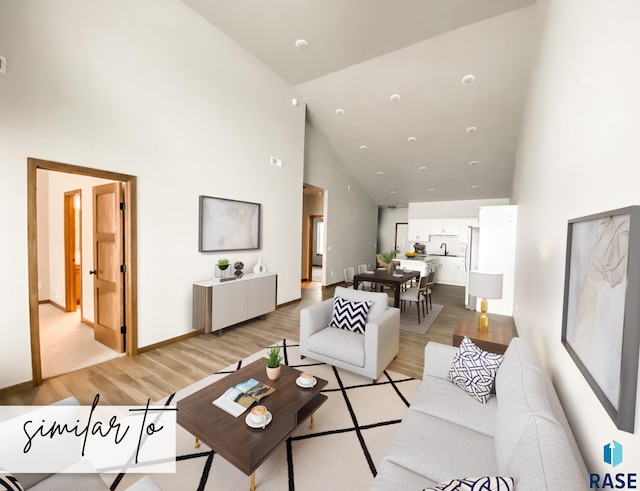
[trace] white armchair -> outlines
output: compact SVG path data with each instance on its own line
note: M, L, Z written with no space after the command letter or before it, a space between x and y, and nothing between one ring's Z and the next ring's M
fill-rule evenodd
M370 292L336 287L334 295L352 301L373 301L369 311L364 335L354 332L329 326L333 307L333 298L303 309L300 315L300 352L303 357L307 357L333 365L370 378L375 381L399 352L399 331L400 313L398 308L388 307L388 297L386 293Z

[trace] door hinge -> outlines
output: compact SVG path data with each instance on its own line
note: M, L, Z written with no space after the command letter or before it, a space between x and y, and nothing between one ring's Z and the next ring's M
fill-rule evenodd
M127 330L126 325L122 326L121 326L120 330L121 334L126 334Z
M120 267L120 271L121 273L125 273L126 271L126 265L121 265Z
M126 206L124 202L120 202L119 207L119 208L121 211L125 211L126 207Z

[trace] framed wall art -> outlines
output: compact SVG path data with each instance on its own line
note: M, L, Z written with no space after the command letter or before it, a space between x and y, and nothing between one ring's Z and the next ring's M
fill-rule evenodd
M199 237L198 252L205 252L260 249L260 219L261 205L257 203L205 196L199 196Z
M565 347L605 409L620 430L634 432L640 337L640 205L569 220L568 225L562 334L562 342Z

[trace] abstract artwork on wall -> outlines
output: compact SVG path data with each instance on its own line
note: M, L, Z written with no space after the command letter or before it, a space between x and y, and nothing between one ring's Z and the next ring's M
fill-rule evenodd
M632 432L634 428L638 363L638 351L640 344L640 303L637 298L640 291L640 207L630 207L570 220L568 230L562 336L563 344L604 407L619 429Z
M199 196L199 252L221 251L259 249L260 245L260 204L242 201L204 196Z

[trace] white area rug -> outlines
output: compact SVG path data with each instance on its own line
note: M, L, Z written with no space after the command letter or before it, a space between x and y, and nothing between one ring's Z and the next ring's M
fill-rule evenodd
M323 393L329 398L315 413L315 428L310 431L308 419L256 470L256 487L261 491L368 490L397 428L421 382L386 370L374 385L370 379L307 358L300 360L298 344L286 340L279 343L284 348L285 364L302 370L308 370L329 382ZM249 489L250 478L204 445L194 449L194 437L178 425L177 444L177 474L156 474L149 476L165 491L236 490ZM168 399L171 404L266 354L265 349L178 392ZM103 479L115 490L122 490L140 478L139 474L115 476L103 475ZM269 395L262 402L269 408Z

